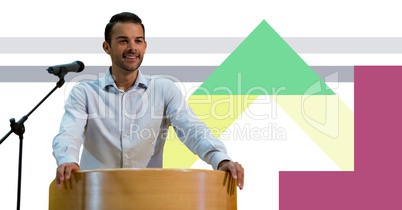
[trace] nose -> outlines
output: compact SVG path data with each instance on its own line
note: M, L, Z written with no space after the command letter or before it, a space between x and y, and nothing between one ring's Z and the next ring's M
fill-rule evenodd
M128 50L133 51L135 52L137 49L137 47L134 40L130 41L129 41L128 45L127 49L128 47Z

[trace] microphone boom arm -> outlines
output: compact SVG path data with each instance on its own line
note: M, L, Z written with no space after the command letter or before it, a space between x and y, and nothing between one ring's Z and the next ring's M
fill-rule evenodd
M24 123L33 112L58 88L59 88L65 83L64 76L66 75L58 75L59 79L59 80L56 84L56 85L39 103L26 115L21 118L17 123L14 118L10 118L10 125L11 129L0 141L0 145L6 140L11 133L14 133L19 136L20 141L19 152L19 160L18 175L18 179L17 200L17 210L21 209L20 208L21 194L21 186L22 164L22 159L23 139L23 135L25 131L25 128Z

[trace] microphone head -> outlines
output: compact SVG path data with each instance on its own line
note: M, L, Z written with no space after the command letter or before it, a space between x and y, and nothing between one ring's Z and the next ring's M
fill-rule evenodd
M63 76L65 75L69 72L82 72L85 67L84 63L80 61L75 61L73 62L68 64L64 64L55 66L52 66L47 69L48 72L57 76Z
M79 61L74 61L79 65L79 69L75 72L80 72L84 70L85 66L83 62Z

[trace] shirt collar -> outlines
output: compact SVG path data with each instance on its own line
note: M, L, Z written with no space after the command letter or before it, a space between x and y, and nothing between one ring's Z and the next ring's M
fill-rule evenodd
M110 86L115 86L115 83L113 77L111 73L111 66L106 72L104 77L105 78L101 79L101 84L104 89L105 89ZM138 68L138 74L136 80L134 84L133 89L137 89L141 88L145 89L148 87L146 78Z
M134 84L134 88L141 88L146 89L148 87L146 78L145 77L139 69L138 70L138 74L136 80Z

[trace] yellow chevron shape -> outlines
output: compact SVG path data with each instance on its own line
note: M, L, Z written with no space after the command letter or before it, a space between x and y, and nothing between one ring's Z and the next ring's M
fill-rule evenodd
M277 95L272 97L277 103L305 132L339 167L341 170L348 171L354 171L354 112L335 95Z
M228 128L237 120L240 116L258 97L257 95L191 95L187 102L192 110L198 117L203 122L210 128L213 135L218 138ZM164 151L163 164L163 168L190 168L198 158L198 156L192 153L177 137L173 128L170 128L168 137L167 137Z

